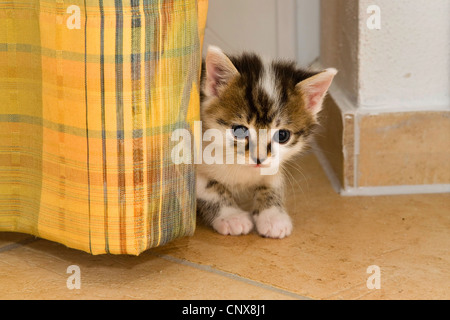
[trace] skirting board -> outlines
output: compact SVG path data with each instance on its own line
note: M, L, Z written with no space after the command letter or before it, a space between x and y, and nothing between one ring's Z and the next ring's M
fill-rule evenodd
M321 165L333 188L337 193L343 196L370 196L391 195L414 194L450 193L450 184L417 185L386 186L363 187L343 189L330 164L320 148L313 141L313 149L316 157Z

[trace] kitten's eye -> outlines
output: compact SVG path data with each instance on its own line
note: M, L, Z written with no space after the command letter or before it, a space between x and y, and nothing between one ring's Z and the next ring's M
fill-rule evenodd
M233 127L232 125L233 135L234 135L236 139L244 139L248 137L249 135L248 128L244 126L240 125L234 125Z
M274 137L274 141L278 143L283 144L287 143L289 141L290 137L291 136L290 131L286 130L279 130L279 131L275 133Z

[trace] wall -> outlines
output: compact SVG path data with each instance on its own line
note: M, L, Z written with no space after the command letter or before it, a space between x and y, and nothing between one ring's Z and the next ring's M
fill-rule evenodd
M376 0L321 0L321 15L327 19L321 19L321 53L320 62L324 67L333 66L341 71L336 83L339 89L354 106L369 109L388 109L392 110L418 108L446 108L450 106L450 79L449 75L450 65L450 1L446 0ZM367 8L375 3L381 10L381 30L370 30L366 24L371 13L367 13Z
M345 195L365 195L450 192L450 0L427 1L423 0L321 0L321 53L317 68L334 66L339 72L332 86L322 114L322 126L325 130L318 137L319 150L317 154L336 190ZM367 12L369 6L376 4L380 8L381 26L380 30L368 28L367 21L373 12Z
M207 26L205 33L205 41L204 52L209 44L217 45L227 52L239 52L244 50L253 51L269 58L284 58L298 61L300 65L308 65L318 58L320 49L320 0L214 0L209 3Z
M205 33L205 47L209 44L214 44L220 46L224 51L233 52L244 50L250 50L263 53L269 56L277 56L276 39L276 0L213 0L209 2L207 25Z
M326 18L320 20L321 25L320 36L321 34L320 63L323 67L335 67L339 72L338 77L334 79L335 87L339 88L352 103L356 104L358 97L358 61L358 40L359 36L358 21L358 12L359 4L358 0L321 0L321 16Z
M297 38L297 62L301 65L305 66L310 64L314 61L319 58L320 52L320 0L296 0L295 5L297 29L296 40Z
M359 5L360 26L359 41L359 81L358 86L359 106L365 108L421 108L450 107L450 79L449 75L450 65L450 0L376 0L362 0ZM365 26L368 15L367 7L372 4L377 4L381 9L381 30L371 30Z

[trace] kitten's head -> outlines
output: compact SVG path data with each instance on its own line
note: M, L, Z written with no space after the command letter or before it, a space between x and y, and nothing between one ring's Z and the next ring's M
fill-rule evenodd
M331 68L320 72L314 72L298 69L293 62L278 61L266 62L256 55L247 53L237 56L227 56L218 47L209 47L204 65L202 87L202 119L204 129L217 129L222 131L226 145L234 145L234 152L241 149L237 146L242 146L245 151L246 165L255 168L263 167L269 165L272 158L277 157L280 164L288 160L303 150L317 122L317 115L321 110L324 97L337 71Z

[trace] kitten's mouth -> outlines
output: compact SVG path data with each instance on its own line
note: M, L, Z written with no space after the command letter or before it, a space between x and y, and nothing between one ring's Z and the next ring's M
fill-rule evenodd
M250 167L257 168L269 168L270 166L271 165L263 164L253 164L249 165Z

